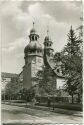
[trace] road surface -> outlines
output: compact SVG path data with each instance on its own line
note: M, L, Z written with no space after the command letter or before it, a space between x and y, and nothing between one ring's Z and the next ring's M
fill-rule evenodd
M2 115L1 113L2 117L2 123L7 123L5 124L9 125L9 123L15 123L15 125L30 125L31 123L35 123L35 125L37 125L39 122L41 125L45 125L47 123L82 123L82 117L73 116L69 115L67 115L56 113L45 111L34 109L27 108L23 107L14 106L3 104L2 105Z

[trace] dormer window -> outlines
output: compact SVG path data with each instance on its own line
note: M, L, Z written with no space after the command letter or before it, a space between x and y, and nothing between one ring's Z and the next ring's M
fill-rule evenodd
M59 69L57 69L58 74L59 73Z

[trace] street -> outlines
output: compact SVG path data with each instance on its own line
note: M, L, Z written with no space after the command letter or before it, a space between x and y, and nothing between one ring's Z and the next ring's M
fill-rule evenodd
M26 124L28 125L29 122L29 124L33 123L37 124L40 123L44 125L44 124L49 123L82 123L82 117L73 116L69 115L62 114L50 112L49 111L45 111L34 109L27 108L23 107L14 106L3 104L2 105L2 115L1 113L2 117L2 123L6 123L6 125L10 123L15 123L15 125L22 125Z

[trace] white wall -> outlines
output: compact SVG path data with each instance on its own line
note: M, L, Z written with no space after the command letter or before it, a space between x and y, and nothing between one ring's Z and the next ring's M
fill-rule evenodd
M65 80L60 78L57 78L57 89L60 89L58 88L62 89L65 83Z

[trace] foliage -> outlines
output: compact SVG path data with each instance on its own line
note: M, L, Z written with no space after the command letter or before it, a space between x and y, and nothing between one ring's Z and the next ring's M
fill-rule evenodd
M55 63L56 62L57 62L61 61L62 57L61 53L60 52L56 52L54 56Z
M83 92L82 87L82 57L83 59L82 45L83 39L82 41L81 37L78 37L75 32L72 28L72 25L71 28L67 36L68 36L67 43L62 51L58 53L58 52L55 54L54 59L57 63L58 60L58 62L60 61L62 62L61 69L62 67L62 72L65 77L66 82L65 87L65 92L66 90L69 94L70 95L72 96L72 103L73 101L73 95L75 94L82 95L82 90ZM79 97L80 99L80 96Z
M5 95L8 97L6 98L13 99L14 96L15 98L15 96L20 90L21 88L22 90L22 83L19 82L17 77L15 78L11 78L11 81L6 85L5 90Z
M66 83L65 88L67 89L65 89L71 96L72 94L72 99L73 97L73 95L80 92L81 94L82 92L82 52L81 50L82 40L77 37L73 29L72 28L71 26L70 32L68 34L68 42L63 51L61 52L63 53L62 60L63 65L64 63L65 68L64 73L66 77ZM78 86L81 86L79 90L78 91ZM73 103L73 98L72 101Z
M56 88L54 83L55 83L54 79L52 78L54 78L54 74L53 73L49 68L50 67L45 66L44 68L43 66L43 70L38 71L37 76L39 83L39 88L42 88L47 95L52 95L56 94Z
M34 98L35 94L34 88L29 89L25 88L21 89L17 94L20 94L21 96L20 100L21 98L21 100L30 101Z

